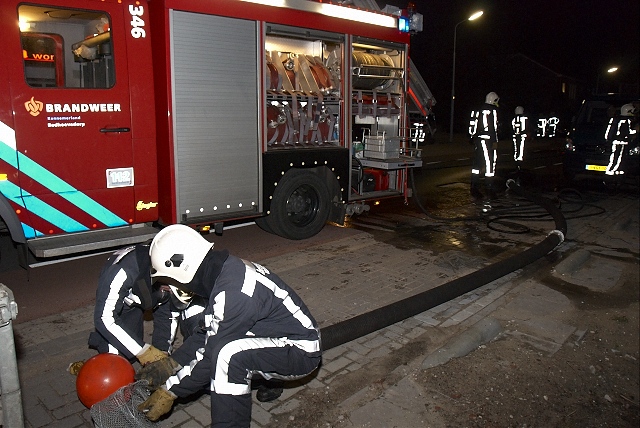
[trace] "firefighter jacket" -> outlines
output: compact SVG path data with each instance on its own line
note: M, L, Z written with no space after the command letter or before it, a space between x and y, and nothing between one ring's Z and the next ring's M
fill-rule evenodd
M625 145L632 141L637 131L633 126L631 117L616 116L611 118L605 132L605 138L607 142L612 143L623 144Z
M487 140L494 142L498 142L498 125L497 110L495 106L487 103L485 103L480 109L472 112L470 120L469 133L474 140L478 139Z
M527 125L528 117L523 115L516 115L512 120L512 125L513 135L516 136L522 135L527 136L528 132Z
M207 305L208 299L195 295L189 304L186 308L181 310L176 307L171 299L160 305L153 313L154 321L153 340L155 346L172 354L174 345L177 336L178 328L184 339L201 330L204 325L203 320L203 313ZM177 362L183 365L190 360L183 360Z
M141 324L143 311L152 308L154 304L151 295L150 261L148 253L149 246L138 245L125 248L117 251L109 257L99 276L94 313L94 323L96 331L120 352L130 359L136 356L145 344L138 332L142 327L126 321L122 314L133 309L140 311L139 322Z
M320 332L315 320L299 296L277 276L259 264L248 262L222 251L211 250L196 273L193 281L184 287L201 295L208 290L209 294L208 305L204 312L204 330L189 337L173 356L176 361L182 360L184 355L188 355L190 362L166 382L165 387L178 396L185 397L213 384L214 375L212 371L218 358L217 354L223 345L237 339L250 338L271 338L283 347L295 346L312 357L319 357L321 353Z

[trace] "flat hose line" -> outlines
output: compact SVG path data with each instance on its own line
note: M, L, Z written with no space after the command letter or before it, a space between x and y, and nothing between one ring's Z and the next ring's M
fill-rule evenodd
M414 316L471 291L524 267L555 250L564 240L567 230L567 224L563 214L549 199L525 191L512 180L507 180L507 187L515 193L544 208L551 216L555 222L556 229L550 232L543 241L520 253L509 257L466 275L418 294L323 328L321 329L322 347L325 351Z

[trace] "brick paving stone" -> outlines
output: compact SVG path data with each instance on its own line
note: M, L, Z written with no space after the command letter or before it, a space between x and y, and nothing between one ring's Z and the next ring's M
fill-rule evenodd
M371 352L370 357L372 360L386 356L390 354L392 350L391 349L388 345L384 345L378 347Z
M409 342L408 340L406 341L394 341L389 343L388 346L393 350L401 349L404 345Z
M55 391L50 385L46 384L41 384L38 388L36 394L44 405L48 410L53 410L70 403L70 400L66 399Z
M378 334L370 340L362 344L365 346L372 349L378 348L378 347L386 344L391 340L382 334Z
M194 402L196 403L191 404L184 409L186 413L193 417L197 422L204 424L211 424L211 414L210 409L205 407L198 401Z
M356 371L362 368L362 364L357 363L353 363L346 367L346 369L349 373L350 372Z
M252 408L252 420L263 426L268 424L271 419L271 413L259 406L254 405Z
M52 413L55 419L58 420L63 419L73 414L80 413L87 408L80 402L76 401L74 402L70 402L66 405L53 411Z
M195 423L190 415L183 409L179 409L177 410L174 408L170 415L167 419L160 421L158 425L163 428L168 427L174 427L179 426L185 422L188 421Z
M412 339L416 338L420 336L427 331L426 329L418 326L417 326L411 330L411 331L407 333L406 337L410 339Z
M49 428L73 428L77 427L86 426L85 422L80 415L74 414L60 420L56 420L47 426Z
M356 341L352 341L342 346L343 346L354 351L355 352L361 355L366 355L370 352L370 348L368 348L364 346Z
M324 350L322 357L324 361L330 361L340 356L345 352L346 348L343 346L338 346L325 351Z
M321 381L325 379L331 375L331 373L325 369L324 368L324 364L322 364L315 377L319 380Z
M473 293L469 294L471 295L465 295L465 298L463 299L458 302L459 305L468 305L478 299L479 297L477 294Z
M440 324L440 321L439 321L435 319L431 316L427 315L427 313L423 313L423 314L416 315L414 318L419 321L423 324L430 326L436 326Z
M50 424L53 420L52 416L48 412L43 405L39 404L38 405L29 407L24 407L23 410L25 414L25 420L34 428L38 428L46 426Z
M386 331L393 332L401 336L406 333L406 329L402 328L399 324L400 323L395 323L397 324L393 324L385 328Z
M323 365L323 369L330 373L333 373L345 367L352 362L352 361L344 357L340 357L337 359L332 361L325 365Z
M300 404L300 400L294 398L294 399L289 400L281 405L272 409L271 411L275 414L280 414L284 413L289 412L296 409Z
M450 319L451 320L457 323L463 321L473 315L475 312L472 311L468 309L464 309L453 315Z

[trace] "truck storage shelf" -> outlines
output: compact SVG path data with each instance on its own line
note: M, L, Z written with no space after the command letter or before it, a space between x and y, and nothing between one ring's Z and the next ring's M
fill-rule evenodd
M407 168L418 168L422 166L422 160L418 158L406 157L400 157L398 158L383 159L361 158L359 159L361 163L364 167L369 167L388 170L393 170Z

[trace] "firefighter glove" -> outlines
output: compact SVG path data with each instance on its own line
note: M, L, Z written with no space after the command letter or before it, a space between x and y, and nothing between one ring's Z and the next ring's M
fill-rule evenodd
M138 406L138 410L144 414L147 419L154 422L158 420L162 416L171 410L173 403L177 396L163 387L164 388L159 388L145 401Z
M150 344L145 344L142 349L136 356L141 365L144 366L150 363L152 363L161 359L167 358L167 354Z
M173 358L165 356L165 358L156 361L148 364L140 369L135 376L135 380L146 380L148 383L148 388L153 391L160 387L167 379L182 367Z

